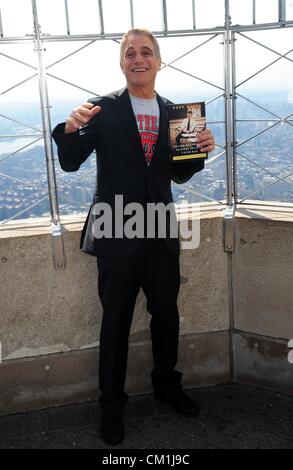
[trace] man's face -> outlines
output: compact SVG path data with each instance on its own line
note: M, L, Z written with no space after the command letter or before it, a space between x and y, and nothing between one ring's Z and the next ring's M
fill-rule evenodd
M154 89L155 80L157 73L160 69L161 64L159 59L156 56L154 50L154 46L151 40L147 36L141 35L131 35L125 49L123 58L120 65L123 72L126 78L128 86L139 87L152 86Z

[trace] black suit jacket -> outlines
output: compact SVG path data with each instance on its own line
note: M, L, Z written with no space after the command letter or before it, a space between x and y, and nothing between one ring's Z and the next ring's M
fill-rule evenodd
M170 161L168 141L168 133L167 110L166 105L169 101L157 95L160 112L160 123L159 134L153 157L149 166L147 166L135 118L127 89L126 88L103 97L90 99L93 104L101 106L102 110L85 126L75 133L64 134L65 123L57 125L53 132L53 137L58 147L58 157L63 170L69 172L77 171L90 154L96 148L97 160L97 184L92 203L81 235L80 248L91 255L118 256L128 256L135 255L141 247L142 239L136 238L95 238L92 231L96 217L93 213L93 205L100 202L109 204L113 212L113 222L115 215L115 195L123 195L124 205L134 202L139 203L145 208L148 203L162 203L166 205L173 202L171 190L171 179L177 183L184 183L195 173L204 168L204 160L176 163ZM166 242L171 252L179 254L179 243L178 238L171 238L167 230Z

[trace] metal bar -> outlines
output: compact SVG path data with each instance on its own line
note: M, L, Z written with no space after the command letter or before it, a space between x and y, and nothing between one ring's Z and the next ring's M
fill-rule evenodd
M245 83L261 73L262 72L270 67L279 61L283 58L288 54L292 52L292 50L289 51L289 52L284 55L285 56L280 57L272 62L255 73L237 85L237 87L239 87L243 85Z
M54 268L57 269L64 269L65 267L65 263L64 248L62 234L63 231L60 222L51 222L51 231L52 233L51 244L53 256L53 260Z
M97 41L95 40L93 40L88 43L89 44L84 45L81 47L77 49L69 54L68 54L60 59L52 63L46 67L47 70L56 65L62 62L68 58L74 55L83 50L91 45Z
M103 12L103 7L102 0L98 0L99 6L99 13L100 25L101 35L103 39L105 35L104 21Z
M254 105L258 108L279 119L279 120L283 119L281 117L272 112L266 108L260 105L252 100L251 100L238 92L237 91L237 96L238 96L245 100ZM272 120L274 119L269 119Z
M68 1L66 0L64 0L65 15L66 19L66 27L67 33L68 35L72 34L70 32L70 25L69 16L68 5Z
M184 189L189 193L195 195L199 196L206 200L211 202L215 202L215 199L208 197L210 196L205 195L200 192L193 190L192 190L189 188Z
M72 86L76 88L91 94L95 96L100 96L100 95L92 91L85 89L84 88L77 85L73 83L63 79L59 77L49 73L47 73L47 77L48 76L55 79Z
M131 28L134 28L134 15L133 0L130 0L130 10L131 24Z
M37 53L38 59L39 91L44 135L48 189L51 219L52 239L52 254L54 266L57 269L61 269L65 268L65 262L63 246L62 233L60 223L58 199L56 177L52 142L51 135L51 131L50 108L46 78L46 71L43 62L43 43L41 39L41 34L38 20L38 16L36 0L32 0L32 5L34 25L36 38L35 39L35 48Z
M279 23L284 24L286 21L286 0L279 0L278 3Z
M178 68L171 65L169 67L179 72L180 72L185 75L189 76L198 80L202 82L210 85L222 91L224 91L224 88L223 88L208 81L194 75L183 70Z
M1 7L0 10L0 36L1 38L4 36L3 27L2 20Z
M232 73L231 79L232 83L232 131L233 139L232 156L233 170L232 168L233 174L233 196L236 205L238 196L237 189L238 184L237 180L238 176L237 170L236 145L237 138L236 136L237 128L236 124L237 106L236 83L236 51L235 47L236 39L236 33L232 32L231 43L231 51L232 67L231 71Z
M95 172L96 170L94 167L93 169L86 171L84 174L80 175L69 182L63 185L61 183L59 186L60 190L62 190L67 187L75 183L83 178L87 176L91 173Z
M2 92L0 92L0 96L1 96L16 88L21 85L29 81L38 76L37 72L36 74L32 75L31 76L27 78L7 89Z
M164 63L164 67L161 68L161 70L162 70L167 67L170 66L182 58L185 57L196 50L205 45L215 38L218 37L218 34L214 35L210 38L205 41L199 45L193 48L172 61L168 63Z
M270 118L264 119L238 119L240 118L236 119L236 122L266 122L271 121L276 122L280 122L281 119L274 119L272 118L268 119Z
M12 135L14 134L8 135L4 135L0 134L0 139L12 139L25 138L23 137L28 138L35 137L36 135L43 136L43 134L39 133L41 134L18 134Z
M37 67L31 65L27 63L13 57L8 55L1 52L0 51L0 55L9 59L11 59L11 60L26 66L35 70L37 70Z
M36 131L42 135L43 135L41 130L40 132L40 129L33 127L23 123L24 122L19 121L7 116L0 113L0 117L1 117L5 119L9 120L15 123L22 125L22 126Z
M292 175L293 175L293 172L285 176L280 178L275 181L256 191L252 193L245 198L241 200L241 203L245 202L244 201L257 194L280 182L283 181Z
M262 134L266 132L280 123L277 123L279 122L275 123L271 126L270 126L255 134L246 140L245 140L240 143L236 145L237 148L243 145L257 137Z
M0 225L5 224L10 221L13 220L19 216L23 214L29 210L35 207L48 198L48 194L46 192L46 196L45 196L36 202L32 204L24 209L15 214L7 219L3 220L5 221L0 222Z
M284 59L291 61L289 62L293 62L293 60L287 57L286 56L293 51L293 49L290 50L284 55L269 47L259 41L256 40L242 33L238 33L239 35L256 44L264 48L277 55L281 58L286 58Z
M293 204L291 203L283 203L283 204L282 208L285 210L281 211L280 208L279 202L275 201L272 201L272 203L269 203L266 201L261 202L257 200L253 201L252 199L252 202L247 202L244 204L242 205L247 206L256 206L265 208L265 209L274 207L274 208L278 207L278 212L281 212L288 213L287 208L293 209ZM242 202L238 203L241 204L241 203Z
M256 23L256 0L253 0L252 7L252 13L253 25L257 24Z
M208 159L205 164L205 167L211 166L212 163L217 160L222 156L225 155L226 157L226 148L224 151L211 158ZM220 148L223 148L221 145ZM218 143L217 146L219 146Z
M48 184L50 207L52 222L56 224L59 220L59 214L57 194L57 187L55 174L53 150L51 136L50 107L48 98L48 94L46 82L46 75L45 68L43 64L42 49L43 47L40 32L37 9L36 0L32 0L33 15L36 38L35 44L38 57L39 79L39 89L41 106L41 110L44 134L44 139L46 159L46 164L48 180Z
M18 183L24 184L24 185L32 187L38 189L38 186L37 186L32 182L25 180L21 180L17 178L11 176L4 173L0 172L0 176L6 179L8 179Z
M193 26L194 31L196 28L196 17L195 4L195 0L192 0L192 12Z
M234 252L236 247L236 224L235 213L236 207L234 204L233 206L227 207L225 211L224 212L224 251L227 252Z
M89 206L88 204L84 203L81 202L64 195L62 195L62 198L73 204L78 206L82 206L88 210Z
M278 178L279 176L276 174L272 172L266 168L262 165L250 159L250 158L243 154L237 151L236 153L241 157L249 162L263 170L265 172L269 174L274 177Z
M162 0L161 7L162 7L162 11L163 27L163 31L166 32L168 31L168 26L167 13L167 9L166 0Z
M207 101L206 104L207 106L211 104L221 98L225 98L223 97L226 95L222 94L209 101ZM215 121L216 124L216 122L220 123L224 123L226 121Z
M227 157L226 161L227 183L227 203L229 206L233 205L233 151L233 136L232 125L233 121L232 110L231 76L231 50L230 46L231 42L230 21L229 6L229 1L225 0L225 20L226 30L224 34L224 72L225 94L225 118L226 124L225 128Z
M15 155L21 151L27 148L37 142L43 139L43 134L42 136L32 142L18 149L14 152L9 154L2 158L0 158L0 163L8 158L9 158Z
M159 38L162 37L178 37L201 36L217 33L220 34L226 30L222 27L217 27L215 28L176 30L170 30L165 32L159 31L153 31L154 35ZM270 30L282 28L293 28L293 21L286 21L286 24L280 26L279 22L254 25L231 25L230 30L237 32L244 32L264 30ZM70 41L105 40L122 39L124 32L120 32L118 33L110 33L70 35ZM34 36L16 36L7 38L0 38L0 44L11 44L32 42L34 40ZM46 42L59 42L68 41L68 35L54 35L42 34L42 40Z

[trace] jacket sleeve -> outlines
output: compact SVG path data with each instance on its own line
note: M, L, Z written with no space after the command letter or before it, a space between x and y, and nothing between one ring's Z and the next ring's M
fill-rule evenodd
M196 173L204 169L205 161L206 160L201 158L197 160L186 162L172 163L172 174L171 178L174 182L178 184L182 184L186 182Z
M78 170L83 162L84 162L98 145L99 129L99 117L97 114L91 121L76 132L65 134L65 123L58 124L53 131L52 136L58 148L58 156L61 168L67 172L73 172Z

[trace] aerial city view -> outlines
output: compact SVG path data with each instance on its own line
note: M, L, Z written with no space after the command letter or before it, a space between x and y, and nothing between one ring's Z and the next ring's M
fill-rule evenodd
M292 173L292 150L293 146L292 115L289 122L278 122L278 118L285 118L293 114L293 103L284 92L275 90L271 93L254 92L252 99L259 105L273 113L277 118L242 98L237 97L237 127L236 125L238 196L239 201L247 198L260 201L277 201L293 203L292 175L276 184L271 183ZM15 218L19 219L49 215L47 176L43 141L40 108L37 103L24 103L20 108L16 102L1 108L4 116L13 116L13 121L0 117L1 136L0 141L0 220L4 221L18 214ZM226 201L226 180L224 112L224 98L220 98L207 106L207 125L212 129L218 146L209 159L204 171L196 175L184 185L172 185L175 203L192 202ZM95 183L95 154L85 162L77 173L66 173L61 170L58 162L56 146L54 152L60 211L61 215L86 212L91 201ZM59 122L64 121L68 113L76 104L69 101L60 101L52 110L52 128ZM20 123L27 123L31 128L23 127ZM14 138L16 134L22 134L21 138Z

